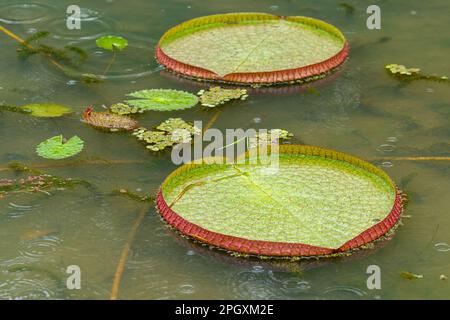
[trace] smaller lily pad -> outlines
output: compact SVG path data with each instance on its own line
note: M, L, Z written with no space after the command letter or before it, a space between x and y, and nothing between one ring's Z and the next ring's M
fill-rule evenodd
M107 35L109 36L103 36L96 39L96 43L98 47L111 51L112 51L116 49L121 50L125 49L128 45L128 41L125 38L118 36Z
M83 150L84 146L84 141L77 136L74 136L67 141L63 141L65 140L62 135L58 135L60 136L55 136L44 141L39 144L36 149L37 154L42 157L48 159L52 159L56 160L71 157L79 153Z
M195 106L198 102L198 97L193 94L179 90L167 89L151 89L149 90L140 90L127 95L138 99L126 100L125 102L130 105L144 110L165 111L169 111L185 109Z
M72 112L72 110L68 107L63 105L51 103L38 103L34 104L29 104L19 107L26 112L28 112L31 116L40 117L59 117Z

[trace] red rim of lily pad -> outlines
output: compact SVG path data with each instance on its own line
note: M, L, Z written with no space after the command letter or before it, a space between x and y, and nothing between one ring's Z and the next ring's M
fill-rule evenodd
M262 13L231 13L229 14L221 14L201 17L189 20L170 29L161 37L156 48L156 59L164 66L170 70L185 76L202 80L249 85L268 85L301 82L305 82L321 78L341 65L347 59L349 52L349 46L347 41L341 31L332 25L320 20L308 17L296 16L279 16ZM258 72L234 72L223 75L222 76L213 71L180 61L171 56L164 51L164 42L171 41L170 39L182 37L184 33L188 33L197 28L206 29L210 23L212 25L219 23L233 25L259 20L264 21L270 20L275 21L283 20L318 29L327 33L343 42L340 51L324 60L316 63L298 67L279 70Z
M346 242L338 248L328 248L300 243L265 241L253 240L215 232L204 228L185 219L171 209L163 195L163 191L164 187L169 180L190 169L200 164L187 164L180 167L170 174L163 183L157 195L156 202L157 208L163 219L171 226L184 235L217 248L244 254L259 256L284 257L295 257L328 256L350 252L383 237L389 231L396 226L403 210L401 193L386 173L373 165L359 158L343 153L332 150L312 146L296 145L280 145L279 154L297 154L302 155L317 156L346 162L361 168L381 177L387 181L395 191L395 196L392 208L385 218Z

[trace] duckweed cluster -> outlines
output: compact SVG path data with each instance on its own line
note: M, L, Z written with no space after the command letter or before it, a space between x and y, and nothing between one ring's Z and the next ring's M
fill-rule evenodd
M277 143L280 140L287 140L291 139L294 135L286 130L282 129L270 129L265 133L261 132L257 133L254 137L249 139L249 148L254 148L258 146L259 145L268 145L273 143Z
M445 82L450 79L446 76L430 75L422 74L421 69L417 68L408 68L403 65L395 64L389 64L384 67L390 74L402 80L430 80L440 82Z
M109 109L110 112L119 115L128 115L138 113L142 113L145 111L137 107L134 107L124 103L117 103L110 106Z
M410 76L419 74L420 70L419 68L408 68L403 65L395 64L389 64L385 66L385 67L389 72L395 75L401 75Z
M193 135L199 135L202 130L179 118L169 118L156 127L157 130L149 130L145 128L138 128L133 133L137 138L138 140L143 141L147 144L146 148L152 151L160 151L172 147L176 144L183 143L191 143Z
M198 93L200 102L202 106L211 107L216 107L225 103L231 100L245 100L248 96L246 89L226 89L219 87L221 86L212 87L207 90L200 90Z

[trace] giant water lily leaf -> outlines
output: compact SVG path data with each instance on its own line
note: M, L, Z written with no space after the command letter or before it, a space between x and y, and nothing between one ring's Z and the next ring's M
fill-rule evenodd
M169 223L176 222L178 226L187 227L182 232L212 244L239 251L238 247L242 245L243 250L255 250L251 253L261 252L271 245L266 242L274 243L273 248L280 248L279 243L285 243L289 253L292 244L300 244L306 246L306 252L313 252L310 246L316 247L315 252L332 253L349 248L344 245L354 238L358 246L375 239L388 230L387 225L373 227L389 216L393 219L389 222L392 227L399 216L399 200L394 186L385 173L370 164L347 155L315 147L295 146L281 146L277 165L252 162L245 164L188 164L172 173L161 186L161 197L158 202L159 208ZM227 236L242 239L232 241ZM199 231L198 226L208 231ZM359 235L369 229L364 236ZM180 217L175 219L174 214Z
M33 104L29 104L19 107L26 112L29 112L31 116L40 117L59 117L72 112L72 110L68 107L63 105L51 103L37 103Z
M59 135L48 139L42 142L37 146L36 151L38 155L44 158L49 159L62 159L74 156L83 150L84 144L83 140L78 137L79 136L74 136L67 141L64 141L63 135Z
M247 13L232 13L202 17L190 20L167 31L161 39L157 53L157 57L161 63L169 68L187 75L232 82L284 82L317 75L335 67L344 61L347 55L346 48L346 40L340 31L333 26L322 21L306 17L281 17L269 14ZM296 72L301 68L314 65L314 69L303 72ZM270 74L274 72L279 72L279 74Z
M115 36L110 35L106 36L103 36L99 38L96 39L96 43L98 47L111 51L115 50L116 49L121 50L125 49L128 45L128 41L124 38L119 36Z
M137 107L143 110L168 111L186 109L195 106L198 102L197 96L187 92L169 89L152 89L148 90L137 91L127 95L138 99L124 101L132 106Z

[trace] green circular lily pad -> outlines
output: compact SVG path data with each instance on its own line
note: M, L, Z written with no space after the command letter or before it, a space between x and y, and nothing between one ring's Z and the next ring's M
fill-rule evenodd
M77 136L74 136L67 141L65 141L62 135L58 135L60 136L55 136L44 141L39 144L36 149L37 154L42 157L48 159L52 159L57 160L66 158L71 157L77 154L83 150L84 146L84 141Z
M107 36L103 36L99 38L96 39L96 43L98 47L111 51L115 49L122 50L128 46L128 42L125 38L118 36L113 36L109 35Z
M37 103L33 104L29 104L19 107L26 112L29 112L31 116L40 117L59 117L72 112L72 110L68 107L63 105L51 103Z
M379 237L395 224L401 211L400 201L395 186L384 172L368 163L350 156L332 151L313 147L295 146L281 146L278 169L269 165L253 164L192 164L183 166L170 175L163 184L158 202L158 206L164 218L182 232L200 240L226 249L248 253L270 255L308 255L331 254L358 247Z
M141 90L126 95L137 99L125 100L126 103L141 110L168 111L178 110L190 108L194 106L198 103L198 97L195 95L184 91L169 89L151 89L147 90Z
M157 57L160 63L173 70L189 76L214 80L233 82L256 83L271 83L286 82L309 78L322 74L336 67L344 61L348 52L348 45L342 33L332 25L319 20L307 17L282 17L261 13L234 13L208 16L193 19L176 26L165 33L158 44Z

